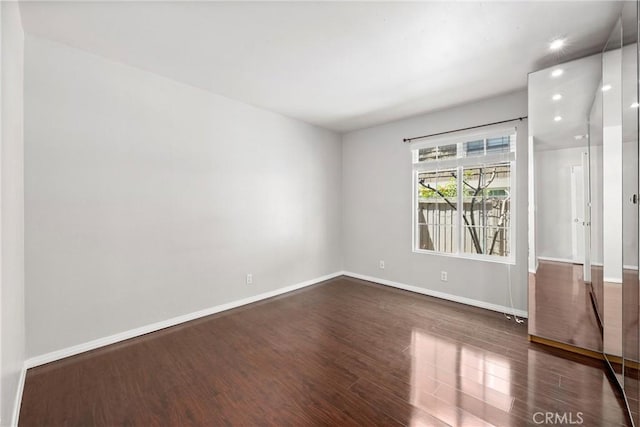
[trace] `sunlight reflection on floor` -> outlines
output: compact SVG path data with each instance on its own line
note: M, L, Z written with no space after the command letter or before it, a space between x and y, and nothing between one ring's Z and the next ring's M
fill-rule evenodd
M514 399L511 394L511 369L509 360L496 354L458 344L419 330L413 330L411 347L412 363L411 390L410 402L416 408L411 426L435 425L426 421L422 411L449 425L468 426L490 425L478 417L456 406L472 405L479 408L488 407L493 411L503 411L507 417L512 407Z

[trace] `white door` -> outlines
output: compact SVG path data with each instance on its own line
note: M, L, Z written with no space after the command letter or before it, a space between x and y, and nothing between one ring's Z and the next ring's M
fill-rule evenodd
M582 152L583 188L584 202L582 205L584 209L584 222L585 226L583 227L584 237L584 281L590 283L592 279L591 278L591 192L590 185L591 179L590 174L591 170L590 169L591 165L589 152Z
M572 228L572 255L574 263L584 264L585 252L585 199L583 166L571 166L571 196Z

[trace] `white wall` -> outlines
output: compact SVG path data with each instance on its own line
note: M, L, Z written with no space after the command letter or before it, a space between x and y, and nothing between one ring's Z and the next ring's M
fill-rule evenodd
M622 279L622 154L622 126L604 126L603 131L603 205L607 208L603 210L603 228L604 244L603 248L604 274L605 281L616 283L621 283Z
M1 90L0 95L2 111L0 121L1 131L0 194L1 214L0 233L1 239L0 276L0 326L1 330L0 353L1 380L0 385L0 425L10 425L15 414L21 389L21 373L25 356L24 265L24 198L23 161L23 69L24 37L17 2L0 2L1 21Z
M32 357L166 319L341 271L341 140L337 134L56 43L27 36L25 58L25 138L27 326L27 356ZM253 273L253 285L245 285L245 273Z
M412 169L410 148L401 139L519 117L527 115L527 93L522 91L442 111L415 117L345 134L343 138L343 198L344 266L346 271L387 280L495 305L510 306L508 288L508 266L504 264L412 252ZM511 266L513 282L513 301L516 309L526 310L527 264L527 144L528 132L526 122L513 124L518 126L517 157L517 210L516 221L517 233L516 266ZM448 282L440 282L440 270L448 270ZM385 270L378 268L378 260L385 260Z
M591 263L603 265L604 234L603 213L604 215L603 196L604 191L603 182L603 103L602 99L603 93L600 89L601 81L595 91L594 100L590 109L588 125L589 144L591 148L589 167L591 200L590 217L591 225L590 248ZM598 274L602 275L603 271Z
M622 147L622 201L622 226L623 234L622 238L623 248L622 252L624 268L632 267L633 268L637 267L638 261L638 206L631 202L632 195L638 192L638 150L637 141L632 142L623 142Z
M603 234L604 238L603 253L603 273L605 282L622 283L622 181L622 114L621 107L622 103L621 86L621 50L617 49L603 53L603 84L610 84L613 88L603 93L603 203L605 208L603 212Z
M537 238L537 256L569 260L573 260L572 241L573 218L572 213L571 176L571 166L581 166L583 153L588 151L588 147L583 147L554 150L536 151L535 156L536 174L535 181L537 200L536 210L537 214L536 224ZM592 262L602 262L599 254L593 253ZM595 148L592 155L601 156ZM595 199L599 200L599 195L594 194ZM598 246L596 241L593 246ZM598 179L595 175L593 179Z
M535 137L530 134L528 141L528 148L527 152L528 160L528 271L531 273L535 273L538 267L537 252L537 235L536 231L537 223L537 218L536 210L537 198L535 184L536 171L535 157L535 153L534 149L536 141Z
M629 107L637 100L638 88L638 43L629 43L622 48L622 97L622 138L623 142L622 149L622 225L623 265L625 269L638 266L638 221L639 217L638 204L632 204L632 196L639 192L638 169L639 152L638 147L638 109ZM637 284L633 284L633 289L637 289Z

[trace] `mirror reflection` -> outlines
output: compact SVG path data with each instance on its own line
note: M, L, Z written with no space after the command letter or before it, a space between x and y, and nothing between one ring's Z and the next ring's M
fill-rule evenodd
M624 139L622 133L622 31L621 20L618 21L611 34L603 53L602 64L602 81L601 85L602 103L602 175L603 197L601 206L593 207L602 212L603 246L604 344L604 353L618 380L622 385L622 223L622 148Z
M600 229L592 230L590 205L601 198L601 188L590 188L592 168L601 163L602 149L590 144L590 125L596 97L602 78L602 55L598 54L533 73L529 77L529 114L531 150L533 154L533 173L535 213L535 290L532 295L536 307L530 307L530 334L540 337L600 352L603 348L600 313L603 302L597 298L601 293L602 251L598 250ZM602 169L595 167L593 181L601 181Z
M621 337L623 345L623 382L625 394L635 426L639 425L638 360L639 331L638 326L639 299L638 274L638 206L637 200L638 188L638 30L638 20L636 4L629 3L624 6L622 17L621 79L622 83L621 105L622 117L622 266L622 326Z
M638 2L627 2L601 53L535 72L529 75L529 146L530 214L530 248L529 331L532 340L604 359L623 392L635 425L640 425L639 343L640 279L638 274L639 244L639 143Z

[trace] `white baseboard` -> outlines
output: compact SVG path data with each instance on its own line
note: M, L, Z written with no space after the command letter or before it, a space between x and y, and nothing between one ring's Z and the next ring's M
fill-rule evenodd
M17 427L18 425L22 399L25 381L27 368L23 364L20 374L14 405L11 423L10 426Z
M534 269L530 268L529 267L528 272L531 273L536 274L539 267L539 260L537 257L535 260L535 266L532 268Z
M571 259L542 256L538 256L537 259L540 260L545 261L560 262L574 264L582 264L581 262Z
M528 318L528 311L517 309L468 298L431 290L411 285L401 283L385 279L345 271L343 274L350 277L373 282L392 287L443 299L494 311L502 313L513 314L524 318Z
M578 264L582 265L584 263L577 260L575 260L564 258L559 258L542 256L538 256L537 258L538 260L549 261L560 262L572 264ZM600 262L592 261L591 264L593 266L602 267L604 263ZM639 268L636 266L626 266L625 264L624 268L627 269L633 269L637 270Z
M343 272L339 271L331 274L309 280L296 284L242 299L190 313L159 322L126 331L80 344L30 358L25 361L26 368L31 368L102 347L163 329L203 317L221 312L266 299L309 286L343 275Z

